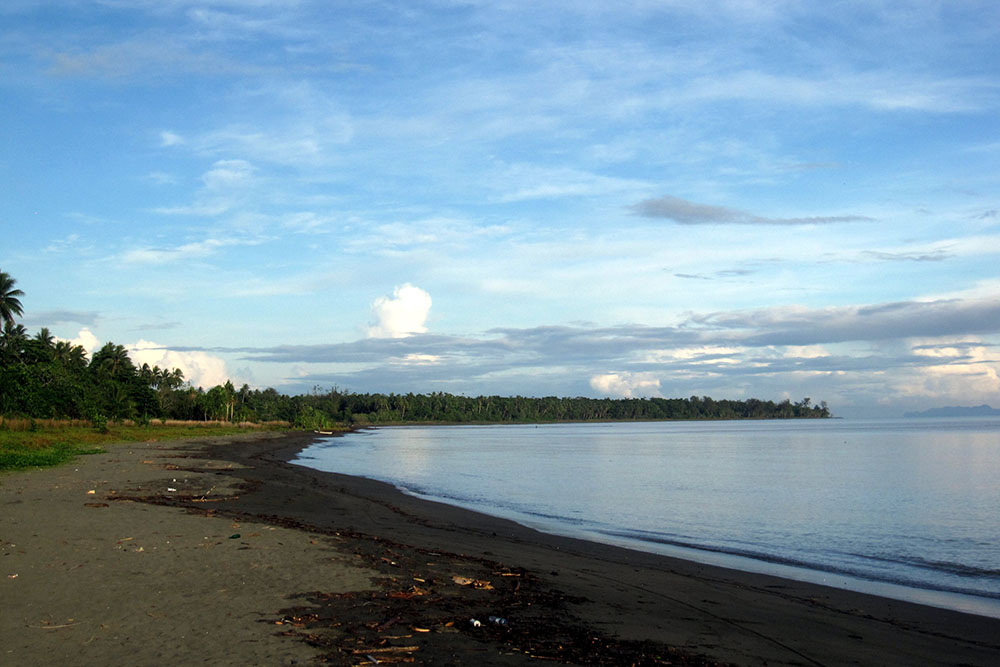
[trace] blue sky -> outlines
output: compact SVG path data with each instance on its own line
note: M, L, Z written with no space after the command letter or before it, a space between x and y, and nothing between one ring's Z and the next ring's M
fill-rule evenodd
M942 404L1000 403L1000 5L990 1L844 2L635 0L610 3L447 0L408 3L288 0L8 0L0 9L0 264L25 292L23 323L93 347L107 341L129 345L136 360L183 368L192 383L209 386L225 379L297 393L318 386L367 391L797 399L826 400L840 416L887 415Z

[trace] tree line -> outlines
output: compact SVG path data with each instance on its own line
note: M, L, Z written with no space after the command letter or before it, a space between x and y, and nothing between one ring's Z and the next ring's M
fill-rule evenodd
M95 423L118 420L148 421L154 419L207 420L238 422L287 422L303 428L322 429L338 424L354 425L414 423L515 423L612 420L825 418L831 415L824 401L814 406L808 397L800 401L714 400L708 397L599 399L581 397L467 396L438 392L426 394L364 393L315 388L310 394L290 396L271 388L254 390L245 384L238 389L230 381L206 390L189 386L181 370L135 365L124 346L109 342L89 356L82 346L55 339L46 327L32 337L14 318L23 313L19 297L23 295L11 277L0 270L0 417L88 419Z
M427 394L359 394L332 389L323 393L317 389L311 395L295 397L300 409L338 422L357 424L385 424L434 422L457 423L524 423L576 421L747 419L811 418L831 417L826 402L813 405L809 397L796 402L786 400L778 402L755 399L739 400L715 400L707 396L683 398L620 398L493 396L467 396L438 392Z

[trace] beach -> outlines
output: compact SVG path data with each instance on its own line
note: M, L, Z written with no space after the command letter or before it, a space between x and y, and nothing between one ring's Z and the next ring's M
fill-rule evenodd
M313 439L309 434L258 434L251 436L118 445L58 468L0 474L0 554L3 613L0 617L0 664L345 664L514 665L558 661L576 664L899 665L995 665L1000 663L1000 620L544 534L511 522L405 495L386 483L313 470L287 462Z

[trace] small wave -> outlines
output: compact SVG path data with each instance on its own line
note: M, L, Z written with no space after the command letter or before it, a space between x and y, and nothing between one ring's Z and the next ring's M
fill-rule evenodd
M780 566L785 566L837 575L842 575L875 582L880 582L902 586L909 588L929 590L995 599L1000 599L1000 592L948 584L881 572L877 574L866 570L862 567L846 567L826 563L771 554L762 551L702 544L646 531L624 531L604 529L597 531L604 535L655 544L685 548L693 550L751 559ZM986 573L985 577L996 577L997 571L987 570L951 563L954 569L974 570ZM878 560L871 557L852 554L860 559ZM899 564L899 559L880 559L895 564ZM938 572L956 573L937 568ZM970 578L974 575L966 574Z
M955 575L962 577L979 578L1000 578L1000 569L992 568L981 568L974 565L945 561L925 559L917 556L884 556L865 554L851 554L857 557L897 565L909 566L927 570Z
M500 502L493 499L471 497L467 495L445 493L439 489L431 489L412 484L404 485L397 481L393 483L396 488L405 493L422 497L428 499L457 505L472 508L482 512L494 514L498 511L507 515L515 514L524 517L538 518L564 525L582 526L592 523L586 520L570 517L563 515L543 512L510 502Z

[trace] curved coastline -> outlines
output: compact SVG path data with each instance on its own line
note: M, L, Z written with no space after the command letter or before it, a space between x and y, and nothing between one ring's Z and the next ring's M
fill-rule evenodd
M425 548L437 548L497 559L536 571L567 593L588 599L582 610L586 619L623 637L660 641L738 664L992 664L1000 658L1000 619L765 574L745 571L538 531L513 521L405 493L390 483L317 470L290 463L302 448L290 447L261 453L265 458L289 464L312 483L328 484L366 506L392 507L388 513L366 514L365 530L391 531L395 539Z
M712 498L673 493L674 508L665 507L666 516L680 517L665 528L638 509L639 520L617 522L607 517L628 516L632 508L615 505L617 496L609 495L610 511L588 499L587 490L569 484L561 498L580 498L580 504L550 501L543 490L551 478L538 475L524 484L493 451L481 457L464 453L451 435L440 441L425 433L410 439L392 436L387 440L345 440L342 449L335 438L300 453L293 462L312 468L370 477L396 485L404 494L453 505L515 522L548 533L669 556L701 563L814 583L975 614L1000 618L1000 592L995 590L995 570L972 570L970 565L960 569L940 557L941 550L924 551L918 540L899 545L843 539L854 551L825 551L837 543L832 539L801 546L793 540L767 542L742 540L737 525L724 532L701 530L702 526L716 526L712 515L706 524L690 524L691 508L711 507ZM962 563L989 562L982 554L972 549ZM522 439L512 430L512 438L523 443L517 451L530 451L533 435ZM469 445L475 453L485 443L473 436ZM581 457L588 462L589 449L580 447ZM896 561L878 554L903 554ZM876 514L872 513L874 525L882 526ZM911 530L908 536L924 535L918 530ZM422 447L428 437L435 446ZM632 526L650 526L656 530L643 530ZM982 579L969 578L982 572ZM484 473L496 467L495 474Z
M4 565L20 564L20 578L5 578L8 612L0 623L0 646L21 665L46 664L54 655L67 654L95 665L130 651L136 665L203 661L211 653L217 664L277 664L321 655L350 664L359 641L424 630L403 640L418 664L538 664L530 655L550 627L586 643L595 654L553 654L571 664L594 664L627 649L646 655L670 655L673 664L804 665L892 664L911 665L996 665L1000 656L1000 620L539 532L514 522L405 494L388 483L309 469L289 462L316 437L299 433L285 436L124 445L60 470L17 473L3 477L0 492L9 505L3 520L18 544ZM456 622L474 613L510 618L510 629L458 629ZM453 584L452 573L476 574L497 584L494 592ZM180 583L194 556L203 559L203 583ZM234 593L251 579L268 602L250 602ZM48 543L48 558L78 566L62 570L28 558ZM40 610L62 608L69 617L38 629ZM97 550L96 536L107 533L119 540ZM501 594L500 585L514 581L521 597ZM101 557L116 577L94 576ZM102 596L122 602L106 609L94 602ZM47 535L48 527L60 515L60 534ZM202 544L209 526L216 526L212 544ZM135 570L155 556L159 566ZM425 571L433 565L440 571L432 580ZM279 623L295 618L301 630Z
M514 512L507 514L481 509L458 498L438 496L409 488L403 485L392 484L398 491L412 497L462 508L500 519L509 520L527 528L543 533L571 538L690 561L706 565L794 580L956 611L1000 619L1000 597L978 595L969 591L917 586L897 581L864 577L846 569L824 568L807 563L748 552L741 552L639 535L629 531L591 530L571 530L572 522L566 518L539 513L523 518ZM373 478L364 478L387 483Z

